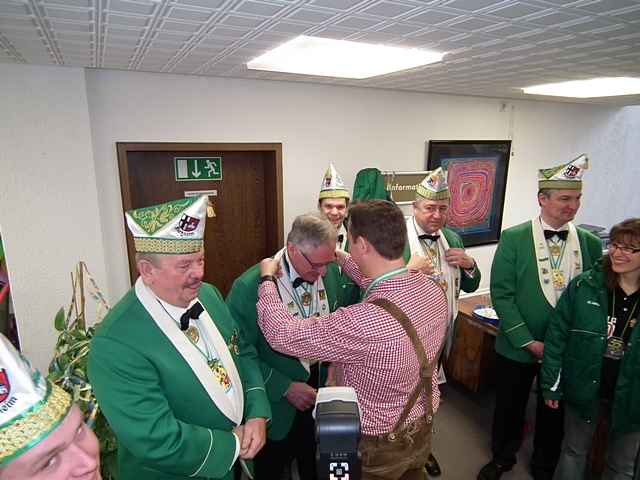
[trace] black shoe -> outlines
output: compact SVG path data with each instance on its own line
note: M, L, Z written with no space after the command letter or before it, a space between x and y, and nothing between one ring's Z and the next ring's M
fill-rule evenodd
M483 466L477 477L477 480L498 480L504 472L510 471L513 467L510 465L502 465L493 461L492 461Z
M436 459L433 455L434 454L430 454L425 465L426 470L430 477L435 477L440 476L442 472L437 460Z

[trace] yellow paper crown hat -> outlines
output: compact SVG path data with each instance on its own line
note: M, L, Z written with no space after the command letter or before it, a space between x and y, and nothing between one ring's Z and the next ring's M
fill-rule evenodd
M199 252L204 246L204 233L207 213L208 199L206 195L196 197L186 198L148 207L133 210L126 212L127 225L133 236L136 252L143 253L168 254L185 254Z
M349 199L350 197L349 193L345 186L344 182L332 163L331 162L324 175L321 186L319 196L319 200L326 198L344 198Z
M19 354L8 340L0 333L0 467L4 466L41 442L59 425L66 416L72 404L71 396L59 387L46 380L37 370L33 369L27 360Z
M428 173L421 183L416 188L416 200L424 199L433 200L444 200L450 198L450 194L447 181L447 172L440 167Z
M539 189L565 189L582 190L582 177L584 173L589 167L589 160L586 154L581 155L567 163L554 167L539 170L538 175L538 183Z

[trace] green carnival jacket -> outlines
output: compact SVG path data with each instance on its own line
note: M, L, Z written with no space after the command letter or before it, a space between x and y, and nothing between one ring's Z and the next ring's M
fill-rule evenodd
M538 271L531 220L503 231L492 264L490 286L492 303L500 320L495 346L496 352L515 361L532 364L535 360L522 346L534 341L544 341L547 328L553 309L545 297L539 282ZM602 242L596 236L585 230L577 228L582 257L583 271L590 270L602 254Z
M472 277L461 272L460 279L460 289L466 293L473 292L477 290L481 280L481 273L477 266ZM448 243L451 248L464 248L463 242L460 236L454 231L448 228L444 227L441 230ZM408 262L411 256L411 252L409 243L407 240L403 255L405 264Z
M600 263L591 270L583 273L574 279L560 298L550 321L545 338L544 358L541 371L541 385L545 399L562 399L584 420L591 421L597 416L600 400L601 372L607 339L608 293ZM611 422L611 428L618 432L640 432L640 338L640 328L634 328L621 364L615 390Z
M268 398L271 406L272 414L272 420L268 426L268 438L274 440L280 440L286 437L292 425L296 410L287 400L284 395L292 382L307 382L309 375L298 359L275 351L269 345L257 324L257 313L256 309L260 268L258 263L246 271L235 280L226 299L227 304L231 313L240 326L244 337L256 348ZM340 275L337 265L333 263L328 265L326 274L323 279L330 311L333 311L342 305Z
M236 443L232 430L234 423L221 413L203 388L187 363L156 324L136 296L135 290L131 289L108 313L91 343L89 359L89 378L101 407L118 440L119 480L233 479L233 465ZM242 381L245 398L244 418L271 417L262 377L257 363L255 349L239 338L238 353L231 352ZM218 290L210 284L203 284L198 296L227 343L239 330Z

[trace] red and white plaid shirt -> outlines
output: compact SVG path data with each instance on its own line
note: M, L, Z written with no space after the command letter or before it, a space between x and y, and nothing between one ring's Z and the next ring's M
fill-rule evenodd
M340 308L326 316L301 319L291 316L283 303L273 282L263 282L259 289L259 299L257 305L258 323L270 345L277 351L297 357L343 363L340 384L355 388L362 413L362 434L378 435L391 432L419 379L419 362L411 341L398 321L381 308L368 302ZM447 301L443 290L427 276L416 272L390 278L375 286L363 302L384 298L396 304L411 320L423 344L430 362L434 361L444 338L448 317ZM350 256L344 266L344 270L361 288L366 288L372 280L364 277ZM407 421L415 420L425 413L425 400L422 394L411 411ZM433 410L437 410L440 394L437 382L437 372L433 374Z

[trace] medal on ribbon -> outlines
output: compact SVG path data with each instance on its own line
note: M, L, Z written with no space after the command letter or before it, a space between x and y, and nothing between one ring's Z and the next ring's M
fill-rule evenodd
M194 344L197 344L200 338L200 333L198 329L195 325L190 325L184 333Z
M553 285L555 289L560 290L564 289L566 285L565 282L565 277L563 271L558 268L554 268L551 273Z

